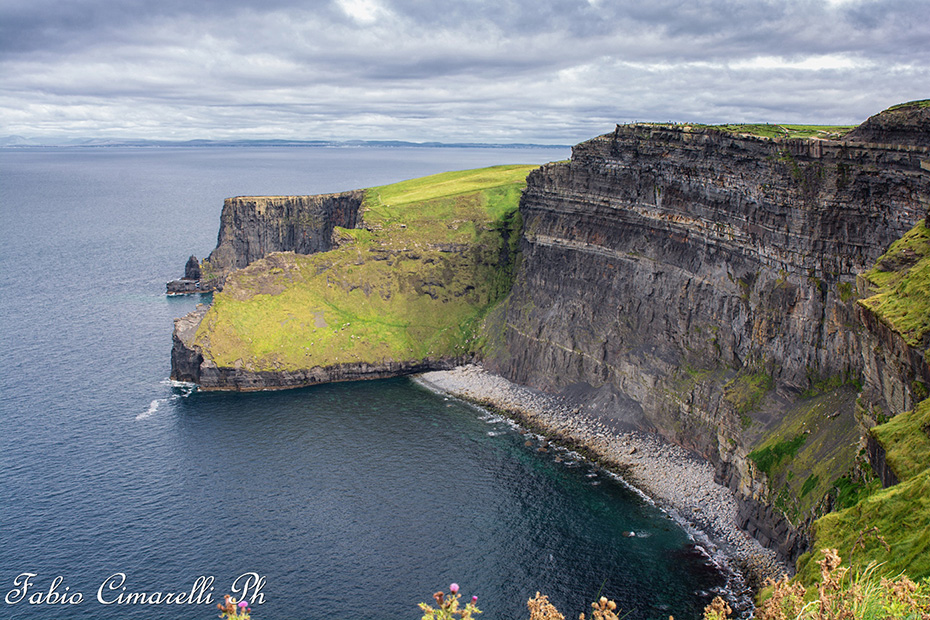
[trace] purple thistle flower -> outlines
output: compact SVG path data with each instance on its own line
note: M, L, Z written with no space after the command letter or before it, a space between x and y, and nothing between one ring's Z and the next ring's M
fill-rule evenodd
M456 583L452 583L449 588L450 592L453 594L457 594L459 590L459 585Z
M476 604L478 598L476 595L472 597L472 604Z
M248 604L247 601L242 600L244 601L240 601L238 604L239 607L243 608L247 607Z

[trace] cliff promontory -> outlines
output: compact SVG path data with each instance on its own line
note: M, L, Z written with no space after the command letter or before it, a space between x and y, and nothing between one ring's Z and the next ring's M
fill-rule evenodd
M449 367L470 359L479 348L478 327L488 308L508 293L514 264L519 221L516 210L529 166L502 167L445 174L363 191L319 197L242 198L225 201L219 245L206 262L207 269L224 275L225 283L210 307L176 321L172 359L172 377L198 383L202 389L258 390L305 386L323 382L384 377Z

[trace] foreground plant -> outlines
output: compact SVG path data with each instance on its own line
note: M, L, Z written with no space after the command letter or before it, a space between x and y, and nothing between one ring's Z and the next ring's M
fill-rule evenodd
M564 620L564 616L549 602L547 595L542 595L537 591L536 596L528 600L527 605L530 612L530 620Z
M548 597L537 592L535 597L528 600L527 605L530 612L530 620L564 620L564 616L549 602ZM598 601L591 604L593 620L619 620L616 603L602 596ZM579 614L579 620L585 620L585 613Z
M619 620L617 613L616 615L617 606L615 602L602 596L598 601L591 604L592 608L592 616L594 620ZM585 616L583 613L579 615L579 620L585 620Z
M919 584L902 575L894 579L880 578L875 574L876 564L871 565L862 572L851 573L849 568L841 566L841 559L835 549L823 549L824 558L818 562L821 570L821 580L817 587L817 599L805 601L805 588L799 583L792 583L785 577L776 582L769 580L766 585L773 586L773 595L758 609L758 619L766 620L930 620L930 584L926 581Z
M420 603L419 607L424 613L421 620L452 620L456 618L463 620L470 620L475 615L482 613L476 606L477 596L472 596L470 601L464 607L460 607L459 584L451 583L448 595L443 592L436 592L433 596L438 606L435 608L425 603Z
M246 600L238 601L229 595L224 595L224 603L216 605L220 611L219 617L228 620L232 619L239 620L250 620L250 613L251 611Z
M726 620L732 612L732 610L727 602L722 597L716 596L709 605L705 607L703 617L704 620Z

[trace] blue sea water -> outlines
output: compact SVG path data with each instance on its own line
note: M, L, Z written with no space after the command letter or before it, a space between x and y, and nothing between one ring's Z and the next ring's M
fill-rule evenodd
M513 426L471 405L430 393L407 379L339 384L284 392L244 394L195 394L168 383L172 319L193 309L199 298L166 298L164 281L180 276L188 254L204 256L214 247L223 197L238 195L323 193L370 186L437 172L502 163L540 163L567 157L567 149L283 148L114 148L0 149L0 577L0 619L209 619L238 576L254 573L264 580L252 610L254 619L419 618L417 604L455 580L467 597L476 594L487 619L526 618L525 600L541 590L570 618L602 594L615 599L630 618L694 618L723 579L671 519L601 471L567 454L538 453ZM125 603L133 593L187 592L207 580L197 603ZM35 602L61 577L54 590L66 603ZM35 574L24 594L23 573Z

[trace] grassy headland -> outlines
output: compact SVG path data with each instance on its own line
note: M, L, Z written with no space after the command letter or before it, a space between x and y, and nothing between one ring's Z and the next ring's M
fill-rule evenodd
M313 255L281 253L271 255L230 276L198 329L195 342L216 365L258 371L304 369L346 363L433 359L459 356L477 350L478 325L488 309L508 292L515 262L520 225L517 209L526 176L536 166L499 166L491 168L447 173L369 189L361 209L365 228L335 229L336 249Z

